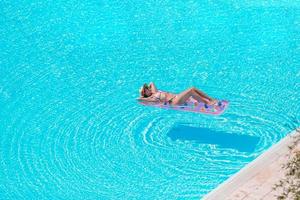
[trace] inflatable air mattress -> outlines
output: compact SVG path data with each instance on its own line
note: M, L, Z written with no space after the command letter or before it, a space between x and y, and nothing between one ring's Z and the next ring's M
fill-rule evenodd
M225 111L229 104L229 102L225 100L217 100L217 102L216 103L212 105L208 105L202 102L199 102L194 99L191 96L185 103L181 105L174 105L167 103L160 103L144 101L139 101L139 103L145 106L151 106L165 109L169 109L176 110L192 112L208 114L215 115L219 115L223 113Z

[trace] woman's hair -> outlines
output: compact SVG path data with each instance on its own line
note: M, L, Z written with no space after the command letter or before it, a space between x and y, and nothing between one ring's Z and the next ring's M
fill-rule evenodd
M141 91L141 95L146 98L150 96L146 94L145 89L149 89L148 85L145 83L142 88Z

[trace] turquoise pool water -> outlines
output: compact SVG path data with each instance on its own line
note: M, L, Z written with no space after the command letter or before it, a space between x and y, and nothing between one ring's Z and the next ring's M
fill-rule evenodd
M300 2L252 1L174 1L80 1L1 1L0 7L0 199L198 199L210 191L300 125ZM229 108L222 116L212 116L146 107L137 104L138 89L145 82L154 81L160 89L179 92L191 86L196 86L212 96L231 101Z

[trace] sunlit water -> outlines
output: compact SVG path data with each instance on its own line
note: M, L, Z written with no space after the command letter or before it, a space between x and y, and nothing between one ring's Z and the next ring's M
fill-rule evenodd
M0 5L0 199L198 199L213 189L294 129L300 126L300 1L287 2L243 1L119 1L25 1L4 1ZM196 86L215 98L228 99L231 105L222 116L212 116L147 107L137 104L138 89L145 82L154 81L160 89L179 92L191 86Z

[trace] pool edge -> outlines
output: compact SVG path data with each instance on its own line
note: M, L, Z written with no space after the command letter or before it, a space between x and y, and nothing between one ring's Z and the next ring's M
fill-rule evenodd
M275 183L284 175L283 170L281 170L281 166L285 161L286 163L289 150L289 146L295 141L295 136L300 136L300 128L297 128L282 139L277 143L270 147L269 149L232 176L209 193L202 198L205 200L224 200L228 199L232 200L261 199L274 199L274 195L270 194L275 191L272 188Z

